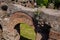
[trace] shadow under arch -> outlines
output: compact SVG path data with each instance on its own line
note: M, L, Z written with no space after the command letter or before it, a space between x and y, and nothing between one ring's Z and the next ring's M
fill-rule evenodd
M3 31L2 25L0 23L0 40L5 40L2 35Z
M2 31L2 25L0 23L0 28Z
M20 35L20 23L19 23L15 25L14 30L15 28Z
M24 24L26 23L19 23L15 25L14 29L16 29L20 36L20 38L19 40L33 40L28 38L27 38L21 35L19 34L21 34L20 30L21 31L20 27L22 26L19 25ZM34 29L33 28L33 30L34 30ZM35 33L35 32L34 31L34 33Z

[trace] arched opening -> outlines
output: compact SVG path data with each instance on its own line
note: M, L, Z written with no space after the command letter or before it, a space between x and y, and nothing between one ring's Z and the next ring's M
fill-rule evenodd
M2 31L2 26L0 24L0 28Z
M14 1L16 0L12 0L10 1Z
M15 28L20 35L20 23L19 23L15 25L14 30Z
M19 23L15 25L14 29L16 29L20 36L20 40L35 40L35 34L34 29L30 26L26 24L22 23Z
M9 25L11 25L12 28L16 29L18 33L20 33L18 34L20 36L19 38L20 38L20 40L35 40L35 32L34 32L34 25L33 24L32 18L28 15L26 13L23 12L16 12L13 15L11 15L11 17L10 17L13 21ZM18 23L18 24L17 23ZM19 34L20 34L20 35Z

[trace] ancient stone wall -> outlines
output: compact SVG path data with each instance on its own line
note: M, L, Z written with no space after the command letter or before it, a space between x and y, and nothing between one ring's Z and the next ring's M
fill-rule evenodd
M49 10L51 9L46 10L48 9L43 9L43 11L40 7L39 13L40 12L39 16L36 16L34 13L38 10L36 9L37 10L34 9L25 7L18 4L12 4L2 3L0 6L0 22L2 29L0 30L1 34L0 32L1 35L0 36L3 36L1 37L0 38L2 40L2 39L5 40L19 40L20 38L19 34L20 35L17 31L18 30L14 29L15 25L19 23L25 23L29 25L30 26L32 26L35 31L36 35L36 40L60 40L60 11L51 10L53 11ZM52 13L52 14L51 15L51 13Z
M60 29L59 28L60 28L60 17L59 16L57 16L60 13L56 14L56 16L54 14L53 15L52 14L51 15L47 13L42 12L40 13L40 16L39 16L40 18L39 18L39 23L41 28L40 28L41 30L39 30L40 32L39 33L41 33L42 36L43 37L43 40L45 39L47 40L48 39L48 40L60 40ZM39 29L39 26L38 29ZM47 36L47 39L46 39ZM43 35L45 35L43 36ZM46 26L46 27L45 27ZM43 31L42 31L43 30ZM45 30L46 30L46 31ZM41 31L42 31L42 32ZM45 38L44 38L45 37Z
M34 30L34 25L33 25L32 17L28 16L28 14L26 12L21 11L20 9L17 8L17 7L13 6L12 7L9 5L8 4L4 4L4 3L1 4L1 7L0 7L1 9L0 9L0 23L2 26L3 29L1 30L1 35L2 37L0 38L1 40L19 40L20 39L20 34L17 32L17 30L15 29L14 28L16 24L18 24L18 23L25 23L33 27ZM12 12L10 11L10 8L11 8ZM9 10L8 12L7 10ZM9 7L10 7L10 8ZM13 7L14 7L14 8ZM16 9L15 8L16 8ZM10 11L10 12L9 11ZM26 20L27 19L27 20ZM3 31L3 32L2 31Z

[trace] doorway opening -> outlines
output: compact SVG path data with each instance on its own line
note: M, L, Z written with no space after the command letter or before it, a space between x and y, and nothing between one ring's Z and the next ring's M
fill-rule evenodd
M18 23L20 24L15 25L14 29L16 29L20 36L20 40L35 40L35 33L34 29L30 26L26 24L22 23Z

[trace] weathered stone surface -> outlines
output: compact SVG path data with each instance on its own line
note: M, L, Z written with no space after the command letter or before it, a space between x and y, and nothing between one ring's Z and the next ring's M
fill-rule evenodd
M20 38L20 36L16 29L14 29L15 25L19 23L25 23L31 26L34 26L32 22L32 21L31 17L22 12L17 12L13 14L9 17L4 17L1 21L2 26L3 30L2 34L4 35L2 35L5 40L19 40Z
M59 16L60 15L60 11L54 10L54 11L50 9L46 9L46 10L44 9L41 10L42 12L40 13L40 25L41 25L41 19L43 23L47 24L47 25L50 25L51 29L50 29L49 36L50 39L49 40L59 40L60 39L60 36L59 36L60 35L60 29L59 28L60 28L60 16ZM44 12L43 10L45 10ZM45 26L42 26L45 27ZM44 24L43 25L44 25ZM47 27L47 26L46 26Z
M27 12L26 12L22 10L18 7L11 4L9 5L10 4L5 4L8 2L5 3L4 1L2 4L1 2L1 7L4 6L2 5L7 5L8 7L7 11L2 10L2 8L1 8L0 13L0 24L2 25L2 29L3 33L2 31L1 33L0 37L1 35L0 39L3 40L20 40L20 35L17 31L15 28L14 30L15 25L17 25L19 23L25 23L29 25L34 27L33 23L32 18L33 17L32 12L27 11ZM28 15L28 12L30 13L32 13ZM28 9L30 10L29 7ZM8 0L6 0L6 1L7 1ZM4 8L3 7L3 9L4 9ZM18 13L18 11L19 11L19 12ZM31 16L31 17L30 18L30 16ZM34 29L34 28L33 27L33 29ZM19 31L20 30L18 30L18 31ZM1 37L2 37L2 38L1 39Z
M8 5L7 3L8 7L7 11L0 10L0 24L1 24L3 29L1 30L4 31L0 33L2 34L0 36L3 36L1 37L3 38L0 37L0 39L11 40L19 40L20 38L20 36L16 29L14 29L15 25L17 25L19 23L25 23L31 26L32 26L36 33L37 34L36 39L37 40L48 40L46 39L51 40L59 40L60 38L60 33L59 35L60 31L60 28L59 30L60 26L60 10L46 9L41 8L39 9L38 10L39 11L41 12L37 19L36 20L35 14L34 14L37 10L37 9L28 8L17 4L12 4ZM56 36L56 37L55 38L55 36ZM49 38L48 39L48 37L49 37Z

